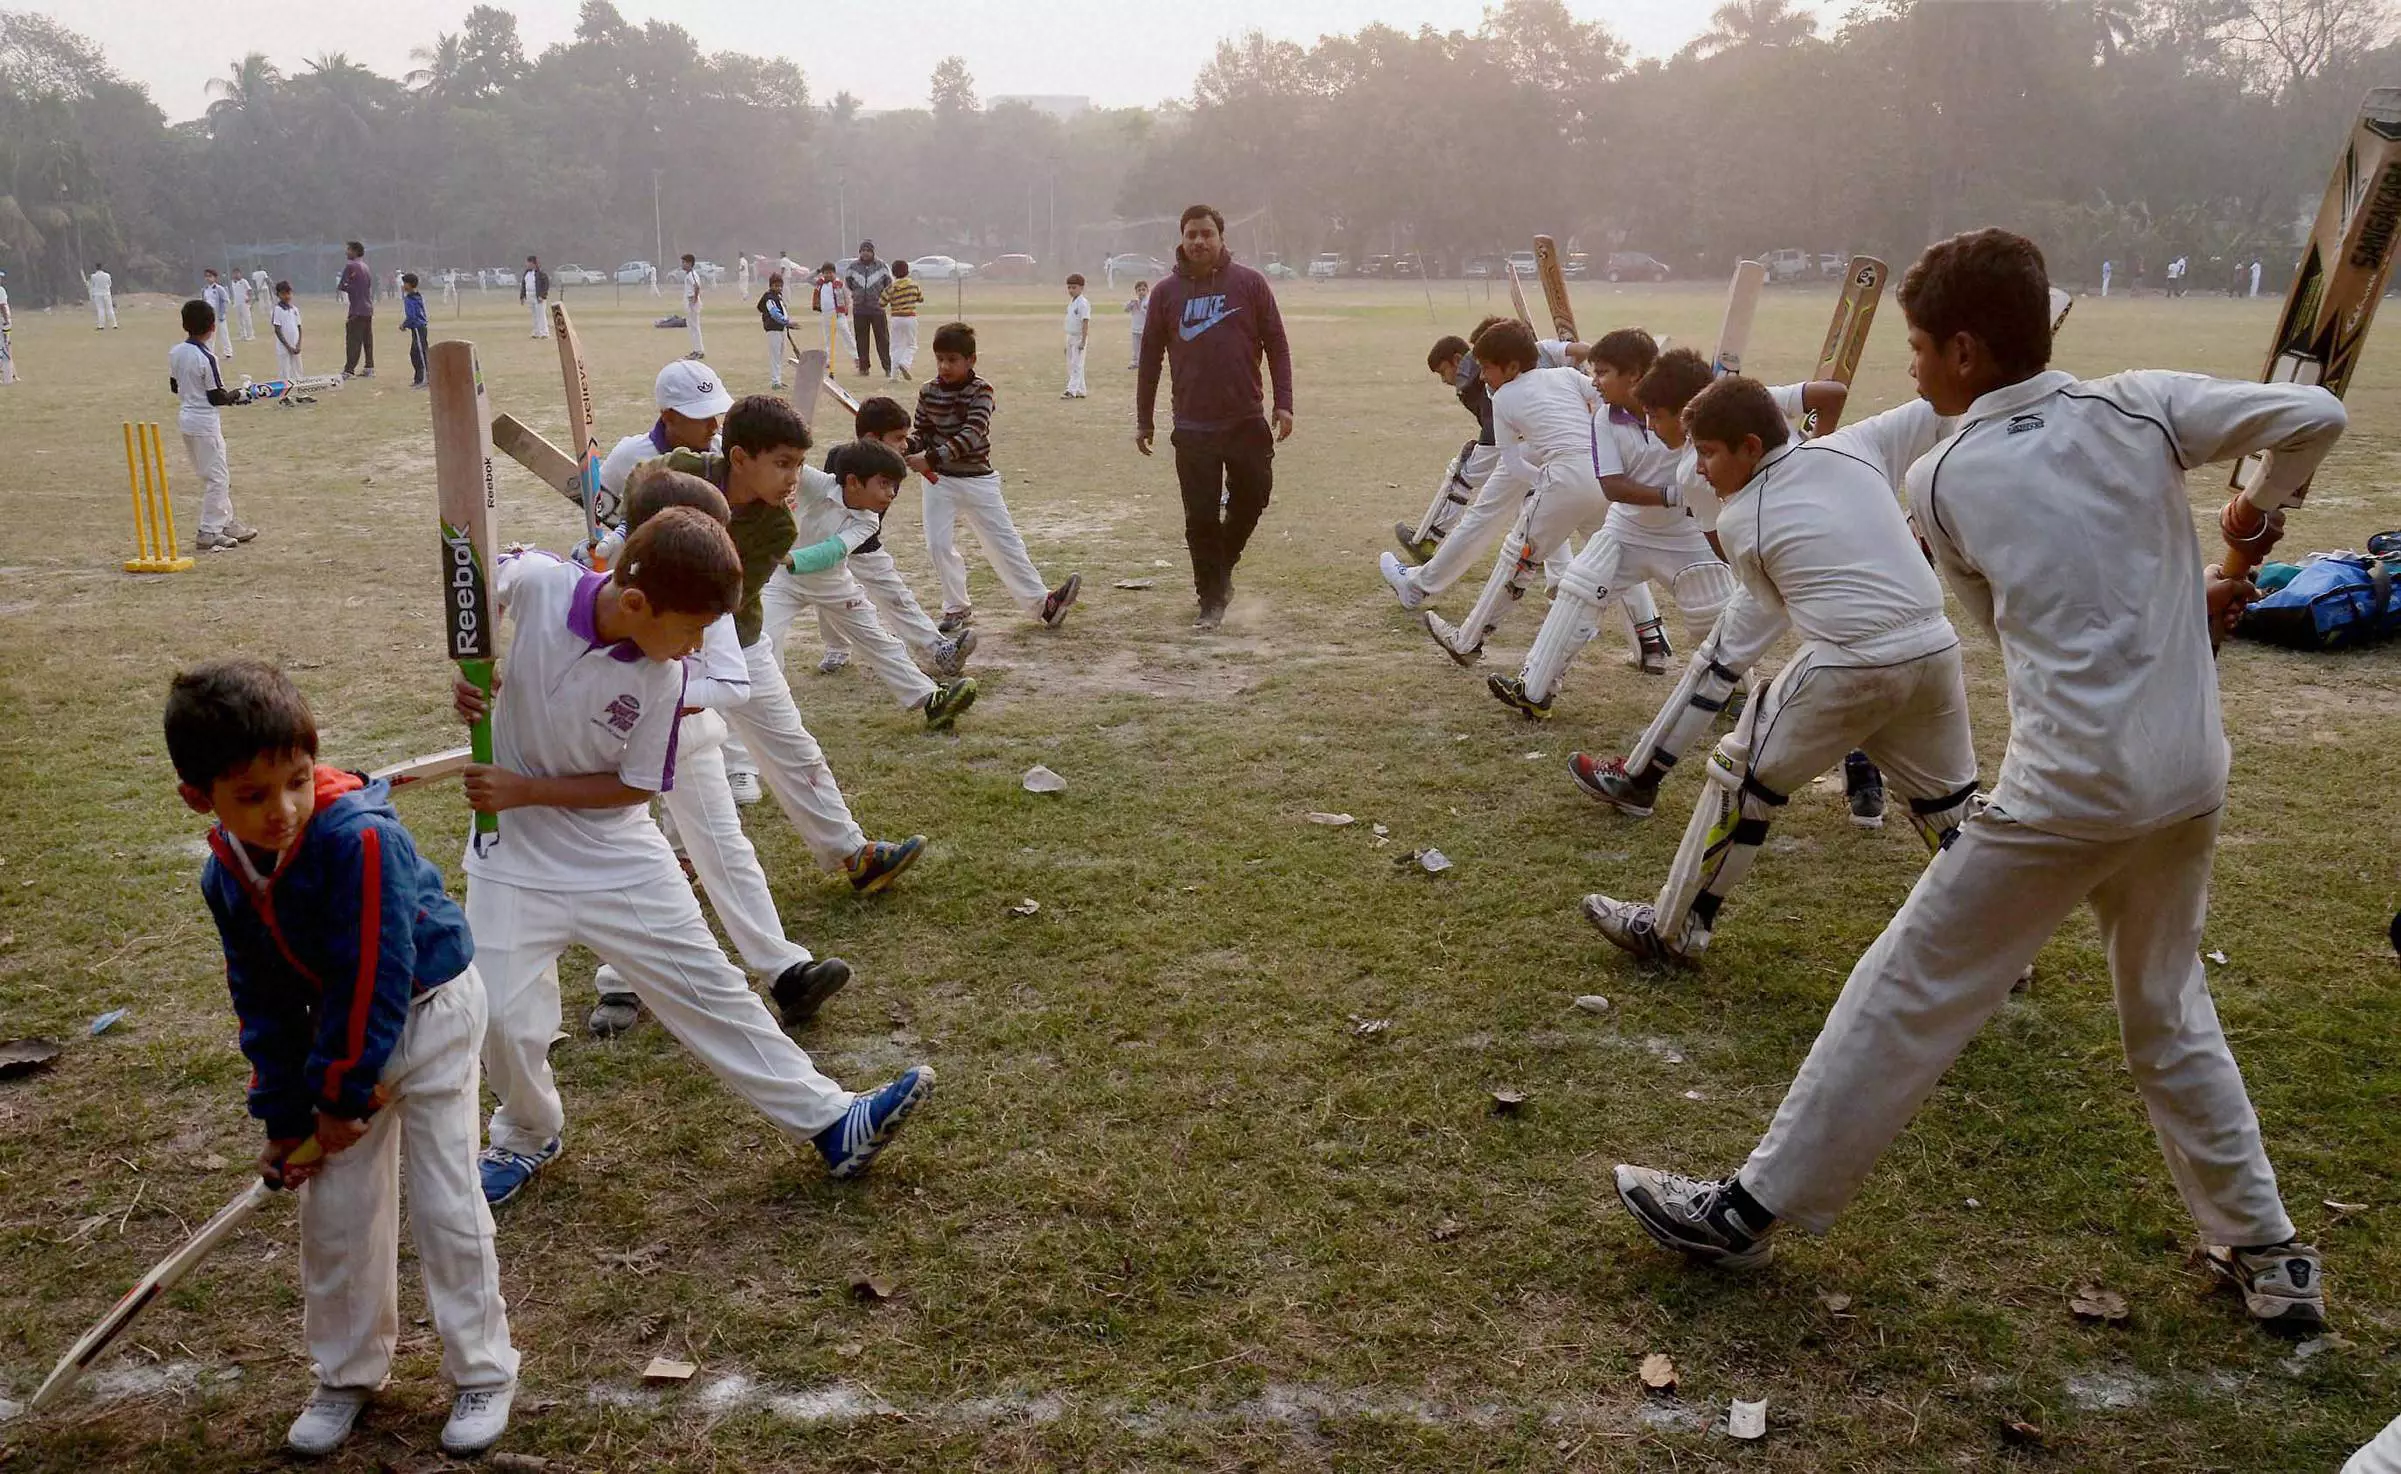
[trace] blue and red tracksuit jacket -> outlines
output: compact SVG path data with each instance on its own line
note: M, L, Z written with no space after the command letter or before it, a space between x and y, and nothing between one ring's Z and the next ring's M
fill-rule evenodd
M320 765L316 770L316 809L300 838L282 854L272 874L260 877L222 827L212 828L201 887L221 934L242 1050L254 1068L247 1105L273 1138L296 1138L313 1133L317 1112L359 1121L373 1114L372 1094L417 998L466 970L475 951L462 909L446 893L441 871L421 857L390 802L389 785Z

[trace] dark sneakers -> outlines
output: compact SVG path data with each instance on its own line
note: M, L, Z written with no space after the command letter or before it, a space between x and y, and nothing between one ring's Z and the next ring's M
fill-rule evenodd
M960 676L938 686L922 703L926 728L930 732L946 731L973 704L979 687L973 677Z
M919 858L927 843L926 836L917 835L900 842L868 841L844 863L844 872L856 892L870 894L885 888Z
M1724 1269L1749 1269L1764 1266L1773 1256L1776 1220L1769 1218L1763 1227L1753 1228L1734 1205L1734 1179L1719 1181L1702 1180L1621 1163L1615 1170L1615 1183L1622 1203L1649 1235L1663 1245Z
M1853 751L1846 756L1844 763L1844 779L1853 824L1863 828L1882 828L1886 806L1885 791L1881 772L1863 751Z
M770 985L770 994L777 1007L781 1021L786 1028L798 1027L812 1021L826 1002L850 981L853 972L846 962L836 957L797 963L784 970Z
M1040 618L1047 627L1056 628L1063 623L1069 609L1076 601L1080 591L1081 577L1080 572L1069 575L1059 586L1049 592L1042 607Z
M1530 720L1539 721L1548 720L1552 713L1552 702L1548 699L1537 701L1528 694L1521 678L1495 673L1487 677L1488 689L1494 697Z
M1585 792L1635 818L1647 818L1654 812L1658 792L1656 781L1643 782L1626 772L1623 758L1598 759L1587 752L1572 752L1569 764L1571 776Z

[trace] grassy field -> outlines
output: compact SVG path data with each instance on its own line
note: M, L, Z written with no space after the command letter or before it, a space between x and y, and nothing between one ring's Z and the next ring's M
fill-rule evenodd
M1661 976L1625 962L1576 913L1582 892L1648 895L1674 847L1690 785L1641 826L1590 805L1562 770L1572 746L1622 750L1667 690L1596 645L1544 727L1521 723L1434 650L1374 576L1394 518L1414 517L1469 423L1421 367L1427 344L1487 311L1482 286L1286 285L1300 417L1223 633L1196 637L1170 462L1133 453L1117 296L1104 293L1090 400L1063 404L1055 293L972 289L1010 502L1046 575L1083 571L1086 601L1056 634L1016 621L980 566L982 699L954 737L927 737L862 670L822 677L804 624L793 684L870 834L930 833L931 856L893 893L864 902L821 880L772 806L748 814L791 933L861 973L804 1041L838 1079L865 1084L920 1056L942 1070L934 1105L865 1185L842 1188L723 1091L653 1023L608 1044L581 1035L590 958L569 958L568 1154L499 1219L503 1276L525 1369L510 1448L572 1470L1195 1469L2328 1470L2401 1407L2401 997L2382 930L2396 903L2390 789L2401 650L2323 657L2232 647L2221 662L2237 756L2209 969L2296 1219L2325 1252L2341 1342L2301 1354L2213 1292L2120 1060L2103 961L2081 917L2041 957L2042 979L1973 1045L1838 1228L1747 1280L1692 1270L1640 1238L1607 1185L1616 1160L1722 1171L1756 1139L1847 971L1924 863L1906 826L1862 834L1825 788L1794 802L1700 973ZM73 312L19 315L20 383L0 391L0 1033L65 1039L56 1067L0 1086L0 1393L21 1401L80 1330L241 1183L255 1145L213 931L195 887L201 826L176 800L157 722L172 671L232 651L281 660L315 702L330 762L365 768L456 742L438 639L428 418L387 315L380 373L305 408L228 412L236 507L263 535L178 577L132 577L120 421L164 424L187 538L198 508L163 381L173 304L145 298L104 336ZM155 1310L59 1416L0 1422L0 1464L14 1470L237 1470L271 1466L307 1385L289 1208L276 1204ZM2081 301L2062 339L2063 366L2255 372L2272 302ZM2286 548L2348 547L2401 519L2401 345L2381 344L2353 389L2353 420ZM439 1469L437 1350L408 1265L397 1375L337 1469ZM651 376L685 341L605 289L579 301L605 435L644 428ZM479 340L495 406L563 437L557 357L495 293L436 330ZM1719 290L1590 286L1578 315L1705 342ZM1766 299L1752 365L1771 380L1805 372L1832 301L1814 290ZM467 813L454 786L408 794L402 811L455 884ZM509 465L503 536L564 546L574 512ZM712 356L738 391L761 388L760 336L730 303L710 319ZM1859 383L1862 413L1906 394L1898 310L1888 304ZM1967 640L1987 779L2008 723L1994 649ZM1770 1437L1741 1445L1721 1431L1729 1398L1768 1399ZM2127 1297L2124 1325L2085 1325L2067 1303L2088 1282ZM913 498L903 497L889 541L930 598ZM315 371L339 368L337 308L312 301ZM1659 1351L1682 1369L1675 1397L1645 1396L1635 1367ZM1513 669L1536 615L1521 609L1488 667ZM700 1363L689 1384L644 1385L654 1355ZM1438 878L1394 862L1430 844L1457 862ZM2196 515L2214 513L2224 475L2194 474ZM1020 790L1036 762L1066 777L1060 796ZM2039 1425L2043 1448L2007 1443L2007 1420ZM263 338L234 367L266 377Z

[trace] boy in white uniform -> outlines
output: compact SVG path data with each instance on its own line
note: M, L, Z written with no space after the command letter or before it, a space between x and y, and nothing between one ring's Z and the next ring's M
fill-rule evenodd
M207 302L215 316L217 327L211 338L210 348L223 363L231 363L233 359L232 296L215 268L204 269L204 285L202 300Z
M87 288L95 312L96 330L111 329L120 327L113 301L113 280L100 263L96 263L87 282Z
M729 730L721 712L750 698L748 668L730 615L713 622L704 633L700 652L688 658L676 747L677 782L661 795L680 848L689 860L725 932L748 971L765 982L787 1029L805 1024L848 982L852 970L840 959L813 960L810 950L787 937L758 857L741 826L739 809L725 779L723 748ZM624 501L627 536L669 506L690 506L722 524L731 518L722 494L700 478L661 469L646 472ZM610 1037L635 1025L641 1014L639 999L613 966L604 963L593 978L598 999L586 1023L594 1036Z
M705 360L705 348L701 323L702 283L694 254L686 253L680 258L684 280L684 304L689 338L692 346L686 357L693 360Z
M238 336L241 341L251 341L255 338L253 310L253 288L249 279L237 273L232 279L230 285L233 297Z
M170 388L179 398L178 426L185 449L203 489L200 518L194 537L197 552L223 552L256 538L257 529L235 522L230 496L229 469L220 416L220 407L247 402L223 385L218 362L208 346L218 324L208 303L195 300L184 303L180 315L187 339L171 348L168 360Z
M529 254L521 274L520 299L528 307L530 316L530 338L545 339L551 336L546 308L547 286L546 274L541 269L535 256Z
M275 304L270 313L270 326L277 345L278 378L295 379L303 376L303 330L301 312L295 301L291 284L287 281L275 284Z
M599 475L602 493L597 514L603 525L620 523L623 503L635 468L680 448L703 453L713 448L722 419L735 401L711 368L682 358L665 365L654 378L654 403L659 413L650 430L623 438L604 456Z
M1135 281L1133 297L1124 305L1130 321L1130 349L1127 370L1138 370L1144 321L1147 314L1150 288L1147 279Z
M1908 466L1939 434L1936 417L1921 401L1804 443L1791 436L1786 403L1754 380L1729 374L1700 391L1682 412L1702 473L1722 500L1717 532L1741 584L1637 754L1637 774L1569 766L1591 792L1637 816L1648 813L1661 776L1722 710L1736 683L1789 627L1804 642L1720 753L1711 774L1739 790L1722 822L1690 825L1655 906L1587 896L1585 912L1611 941L1640 957L1693 961L1707 948L1721 907L1757 856L1773 817L1794 792L1862 746L1885 766L1928 846L1939 853L1965 819L1976 794L1976 763L1957 636L1944 614L1941 587L1917 546L1893 491ZM1706 813L1720 813L1716 794L1705 788L1697 799Z
M495 763L468 767L464 784L476 809L500 816L497 840L469 846L466 908L491 1006L483 1064L497 1104L482 1162L483 1194L494 1206L510 1200L563 1150L564 1111L547 1057L561 1014L555 961L567 945L585 944L612 966L673 1035L796 1143L815 1146L836 1178L858 1175L932 1088L932 1070L920 1064L873 1093L854 1095L823 1075L770 1017L741 972L726 961L648 808L649 797L672 786L686 656L700 649L705 628L742 601L741 559L726 529L700 512L678 506L659 513L629 538L613 574L595 574L536 551L504 555L494 581L513 628L492 721ZM462 715L482 707L474 687L458 683Z
M2197 954L2228 768L2212 645L2254 590L2203 567L2185 484L2186 468L2265 451L2264 488L2287 497L2306 483L2347 422L2339 400L2315 385L2231 382L2165 371L2133 371L2090 382L2048 371L2051 315L2041 252L2023 238L1989 229L1934 244L1901 283L1917 388L1937 413L1964 417L1960 428L1907 472L1913 518L1966 611L2000 640L2013 722L1991 804L1968 820L1853 971L1766 1135L1737 1176L1711 1183L1628 1165L1616 1169L1619 1198L1655 1239L1703 1259L1738 1267L1766 1262L1780 1221L1823 1233L2067 915L2090 900L2109 959L2127 1065L2211 1261L2258 1320L2305 1328L2326 1318L2318 1252L2296 1239Z
M881 625L876 607L849 571L847 561L863 545L879 539L881 513L887 510L909 472L898 450L874 440L858 440L833 449L823 470L802 466L794 511L798 529L792 551L770 576L760 598L764 636L780 668L785 637L798 613L810 606L841 635L845 648L857 648L905 709L922 711L927 731L947 731L974 701L977 688L973 678L961 676L937 684L915 665L903 643Z
M917 600L878 533L877 537L862 545L847 560L848 571L874 607L880 622L937 676L945 679L960 675L979 638L973 628L964 628L945 638ZM911 429L911 415L897 401L885 396L874 396L862 401L854 417L854 438L883 443L905 456ZM820 609L819 626L827 648L819 671L829 674L848 664L849 645L837 623Z
M402 1183L428 1310L442 1344L441 1374L459 1391L440 1442L451 1454L475 1453L505 1432L519 1367L499 1283L492 1219L476 1183L478 1057L488 1010L467 920L392 809L387 785L316 763L319 733L305 699L279 669L238 658L177 675L165 709L165 739L187 807L215 816L201 886L219 933L243 1054L252 1066L247 1104L267 1132L258 1170L270 1185L299 1190L304 1336L318 1385L286 1438L295 1453L321 1456L345 1441L366 1403L387 1379L399 1336L398 1254Z
M1075 399L1086 397L1085 361L1091 327L1091 302L1085 294L1085 279L1079 272L1068 276L1065 283L1069 296L1064 323L1066 340L1067 378L1061 398Z
M13 319L5 286L0 284L0 384L14 383L17 377L13 356ZM5 272L0 272L0 283L5 281Z
M1500 455L1491 421L1489 396L1465 338L1454 334L1441 337L1428 352L1427 368L1454 393L1462 406L1478 422L1478 436L1467 442L1447 464L1433 499L1416 524L1395 522L1395 536L1412 564L1428 563L1499 463ZM1488 318L1478 331L1498 318Z
M263 268L255 268L248 278L252 286L254 302L263 308L273 301L272 278Z

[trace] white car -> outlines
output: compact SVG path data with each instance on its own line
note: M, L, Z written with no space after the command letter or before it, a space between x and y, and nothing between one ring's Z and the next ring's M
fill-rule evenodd
M652 268L648 261L635 260L624 263L616 270L614 278L619 285L639 285L648 282Z
M1314 257L1307 268L1307 275L1313 279L1332 279L1348 274L1350 266L1348 259L1335 252L1321 252Z
M557 267L552 273L555 283L571 286L608 284L610 278L604 273L572 264Z
M695 265L694 272L704 284L715 285L723 281L726 276L725 269L716 262L705 260L698 260Z
M910 260L911 278L926 281L960 280L973 275L975 267L945 255L930 255Z
M478 271L477 278L480 285L487 288L514 288L521 283L521 270L516 268L483 268Z
M1506 258L1508 264L1522 281L1531 282L1539 277L1539 263L1534 253L1528 249L1509 252Z

